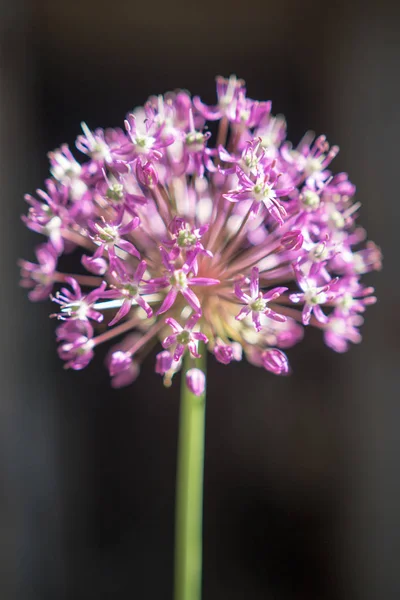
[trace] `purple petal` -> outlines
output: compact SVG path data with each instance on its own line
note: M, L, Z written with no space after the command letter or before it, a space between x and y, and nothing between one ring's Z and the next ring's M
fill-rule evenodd
M100 312L93 309L88 309L87 314L88 318L90 318L95 321L99 323L103 321L104 317L104 315Z
M163 349L164 348L168 348L176 342L176 334L174 334L167 336L162 342Z
M287 196L290 192L294 190L293 186L291 186L287 188L278 189L274 188L274 191L277 197Z
M200 315L195 313L191 315L186 324L185 329L191 331L199 320L200 316Z
M181 344L178 344L175 350L174 355L174 359L177 363L180 360L185 350L185 346Z
M198 298L190 288L187 288L181 291L181 292L184 297L187 301L191 307L197 314L201 314L201 307L200 302Z
M98 258L90 257L84 254L81 259L82 265L90 272L99 275L104 275L107 270L107 261L102 258Z
M165 321L165 323L171 327L176 334L182 332L183 330L183 329L179 323L173 318L167 318Z
M245 302L247 302L248 298L248 296L244 294L244 293L241 288L240 285L241 282L237 281L234 286L235 295L242 301Z
M263 298L268 301L269 300L273 300L277 298L283 293L289 289L286 287L276 287L263 294Z
M171 272L173 271L173 268L170 261L170 257L167 251L161 246L160 245L159 250L161 255L162 261L166 269Z
M263 313L271 319L278 322L286 322L287 320L286 316L280 314L272 310L267 308Z
M310 321L312 310L312 306L305 304L303 308L302 315L302 321L304 325L308 325Z
M252 320L254 325L257 332L261 331L262 328L260 320L260 316L259 312L253 311L252 312Z
M294 303L298 303L304 300L304 294L302 293L293 293L295 294L290 294L289 299Z
M248 306L244 306L235 318L240 321L250 314L251 310Z
M151 318L153 314L153 311L149 304L140 296L137 296L135 299L137 303L146 313L148 318Z
M131 232L139 226L140 220L137 216L134 219L119 229L119 234L122 236L127 234Z
M208 339L206 335L200 332L194 332L192 335L193 338L199 341L201 341L205 343L208 343Z
M121 307L115 316L109 323L108 325L109 327L114 325L128 314L131 308L132 302L130 299L125 299L121 306Z
M197 346L194 340L192 340L187 344L190 354L195 358L200 358L201 355L198 353Z
M174 303L177 296L178 292L175 288L171 288L171 289L167 294L161 306L157 312L158 313L155 314L160 315L166 312L171 308Z
M323 312L320 306L315 306L314 309L314 314L317 320L322 323L328 323L329 319Z
M135 272L134 276L133 281L138 284L142 279L143 275L146 270L147 266L146 261L145 262L144 260L140 262Z
M228 152L222 145L218 145L218 152L220 160L224 162L233 163L238 162L238 159L232 155L228 153Z
M139 259L141 258L140 254L133 244L125 240L119 239L117 246L124 250L131 255L132 255Z
M259 271L257 267L253 267L251 272L250 287L250 294L252 298L254 298L258 296L259 290Z
M188 281L188 285L192 285L209 286L216 285L220 283L220 280L211 278L201 277L193 277Z

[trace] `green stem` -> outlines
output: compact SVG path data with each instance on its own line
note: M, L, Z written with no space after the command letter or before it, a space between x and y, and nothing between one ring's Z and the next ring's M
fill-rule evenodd
M201 600L202 566L202 515L203 493L204 447L205 421L205 391L200 398L191 393L186 384L186 371L193 366L193 361L187 351L182 370L180 417L179 429L176 497L175 563L175 600ZM196 367L205 372L206 362L206 350L203 345L202 357L196 360Z

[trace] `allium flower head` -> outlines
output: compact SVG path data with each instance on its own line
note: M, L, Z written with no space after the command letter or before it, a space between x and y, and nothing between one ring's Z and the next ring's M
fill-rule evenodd
M37 263L21 261L22 285L30 289L30 300L50 298L59 306L57 334L59 354L69 368L82 369L91 361L98 345L115 340L106 362L114 387L130 384L139 374L141 362L156 343L161 346L154 368L168 386L181 365L185 352L195 359L207 348L222 365L247 357L250 362L276 374L286 374L291 370L284 350L299 342L307 325L321 329L326 344L339 353L361 340L359 329L366 306L375 303L374 290L359 281L364 273L381 267L381 252L373 242L365 242L365 231L356 225L360 204L352 202L355 190L345 173L333 174L330 167L339 147L329 145L325 137L307 133L296 148L286 140L285 118L271 115L271 103L248 99L242 79L217 77L217 104L209 107L183 90L152 98L127 116L124 129L91 130L85 123L75 145L85 158L80 163L66 145L49 153L51 176L36 196L25 196L30 208L23 220L29 228L48 239L36 248ZM76 275L59 270L65 252L77 251L82 267ZM194 365L187 375L188 385L196 395L204 391L204 376ZM207 121L218 121L218 132L215 141L207 128Z

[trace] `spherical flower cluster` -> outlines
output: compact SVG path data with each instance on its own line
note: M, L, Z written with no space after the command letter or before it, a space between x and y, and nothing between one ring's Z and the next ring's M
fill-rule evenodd
M67 367L78 370L87 366L100 343L116 340L106 362L115 387L129 384L137 377L142 360L158 341L163 349L157 354L155 368L168 386L187 352L195 359L205 347L223 364L241 360L243 353L250 362L276 374L288 374L289 364L284 351L301 340L305 326L319 327L328 346L340 353L361 340L359 330L366 305L375 303L374 290L359 281L362 274L381 267L381 252L373 242L364 243L366 232L355 224L360 204L353 202L355 188L345 173L333 174L329 167L339 148L308 132L296 148L286 141L285 119L271 115L271 103L248 99L242 79L217 77L217 104L211 107L182 90L152 98L127 116L124 129L90 130L85 123L75 145L87 158L80 164L66 145L49 154L51 176L35 197L25 196L30 208L23 221L32 230L48 238L36 248L37 263L21 261L22 285L30 289L30 300L43 300L49 297L59 306L57 334L60 355ZM66 274L58 269L64 253L78 252L82 274ZM205 378L191 368L187 382L196 393L201 393ZM207 121L219 121L215 144L207 127Z

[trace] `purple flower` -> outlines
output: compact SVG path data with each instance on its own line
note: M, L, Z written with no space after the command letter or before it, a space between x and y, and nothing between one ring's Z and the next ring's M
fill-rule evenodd
M39 301L47 299L52 292L55 280L57 263L58 257L56 252L51 244L42 244L35 249L38 264L23 260L18 261L21 268L21 278L20 286L27 288L32 288L28 295L31 301Z
M110 147L106 140L105 132L101 129L97 129L94 133L89 129L86 123L82 122L81 125L83 131L83 135L78 136L76 143L76 147L83 153L88 155L93 160L100 163L102 165L105 163L111 164L113 161Z
M109 322L109 326L112 326L125 317L130 312L133 302L141 307L145 312L148 318L152 318L153 311L148 303L141 295L142 289L143 276L147 268L146 261L141 261L138 265L134 274L131 277L121 266L115 274L116 281L115 290L108 292L108 298L122 299L121 307L113 319Z
M105 250L108 254L110 265L113 269L117 268L117 258L116 247L139 259L141 254L130 241L125 237L139 226L139 218L135 217L131 220L124 223L124 216L125 212L123 208L117 214L116 219L106 220L104 216L101 217L101 222L90 222L89 225L94 234L90 237L98 244L98 248L92 258L86 258L86 263L95 265L102 256Z
M165 322L172 328L174 333L166 337L162 342L162 346L167 349L174 345L175 349L173 355L174 361L179 361L187 347L191 355L195 358L199 358L200 356L197 350L197 342L200 341L207 343L208 339L202 332L193 332L193 328L196 324L198 320L197 316L193 315L183 328L175 319L171 318L166 319Z
M130 214L137 216L136 215L138 205L146 204L147 200L142 194L136 193L138 185L136 180L132 180L132 176L125 174L118 174L113 177L108 176L104 169L102 170L103 178L97 185L97 189L106 201L115 205L118 211L122 205Z
M235 156L229 153L223 146L219 146L218 151L218 155L221 161L233 165L227 169L222 169L220 166L220 172L224 174L224 175L236 173L236 167L238 167L248 176L257 176L261 165L263 164L266 156L265 150L261 147L261 138L247 141L246 145L240 156Z
M331 174L326 168L339 152L339 148L335 146L330 147L324 135L320 136L314 140L314 134L308 133L303 138L296 150L292 150L290 144L283 145L281 153L286 162L293 167L293 174L298 173L297 177L294 175L297 184L305 180L307 185L311 186L315 185L318 189L324 186L328 180Z
M250 210L252 214L258 214L261 205L263 204L273 218L283 225L284 219L287 215L286 210L282 204L277 199L288 194L293 188L274 188L278 181L279 176L274 169L273 161L268 167L263 168L259 167L255 176L253 176L253 180L238 166L236 172L239 182L239 186L236 190L232 190L223 196L231 202L239 202L245 200L252 200Z
M245 305L240 311L236 317L237 320L241 320L251 314L253 323L257 332L261 330L260 314L264 314L275 321L282 322L286 321L286 317L268 307L268 302L276 300L284 292L289 288L282 287L274 288L264 293L261 292L259 286L259 271L257 267L253 267L249 283L249 294L243 292L239 281L235 285L235 294Z
M55 180L67 185L79 180L82 172L82 166L73 156L68 147L65 143L61 148L48 153L48 157L50 161L51 168L50 171Z
M170 257L178 258L179 255L182 255L190 265L194 273L198 273L198 265L197 256L202 255L212 258L213 254L208 250L206 250L200 240L204 234L208 231L209 225L207 224L197 228L192 227L183 219L179 217L174 217L168 228L171 235L171 239L164 240L163 244L170 249Z
M357 328L363 323L363 318L359 315L344 315L335 310L325 327L324 332L324 339L326 344L331 348L337 352L342 353L348 350L349 342L355 343L356 344L361 342L361 336Z
M88 321L74 320L69 320L60 325L56 330L57 340L60 344L58 351L60 358L65 361L65 368L71 368L75 370L80 370L86 367L92 359L94 355L93 348L93 329Z
M217 85L217 92L218 102L216 106L212 107L207 106L197 97L194 98L194 104L196 109L208 120L214 121L225 117L234 122L236 118L236 109L240 93L245 91L244 88L244 80L238 80L235 75L231 75L229 79L221 77L216 77Z
M66 277L66 281L71 285L72 291L62 287L52 300L61 306L61 312L53 316L57 316L60 320L75 319L85 321L91 319L99 323L103 320L103 314L93 308L95 303L101 298L110 297L110 292L105 292L106 282L103 282L99 288L93 290L87 295L82 294L81 288L75 279L71 277Z
M89 129L85 123L75 145L85 158L80 163L65 144L50 153L50 176L35 197L26 195L29 210L23 220L27 227L48 239L36 248L37 262L20 261L22 286L28 288L31 300L53 299L59 306L58 352L68 368L82 369L90 362L98 345L115 341L106 362L114 388L134 382L142 361L157 343L162 346L155 359L155 368L167 387L181 367L184 354L197 358L201 341L221 365L247 358L248 362L281 376L291 372L284 350L302 341L306 324L319 329L327 346L340 353L361 340L360 329L366 309L377 301L372 287L363 285L363 274L382 268L382 253L358 223L361 203L354 200L355 187L346 174L329 170L339 147L329 145L325 137L307 133L295 148L286 138L285 117L272 115L271 103L248 98L244 82L233 75L227 79L217 77L217 103L211 107L182 90L152 97L126 117L125 129ZM187 384L194 394L201 394L205 384L204 373L194 368L188 373ZM78 273L63 273L63 254L79 256ZM219 121L215 137L208 121Z
M161 306L157 312L160 315L168 311L174 303L179 293L181 294L196 315L201 315L201 305L199 299L190 286L213 286L221 283L217 279L206 277L193 277L189 276L196 255L192 255L190 262L185 262L179 270L171 263L170 257L164 248L160 247L160 252L162 256L162 260L167 270L167 274L164 277L157 280L152 280L150 283L154 285L154 289L161 289L169 286L169 290Z
M50 242L58 254L62 254L64 247L64 243L62 233L62 228L69 225L69 215L67 207L68 201L68 187L58 184L52 180L46 180L46 191L38 189L36 192L40 199L36 199L29 194L25 195L25 199L30 205L28 215L22 218L27 227L33 231L48 236Z
M330 284L319 286L316 284L315 269L310 270L310 276L306 277L301 271L297 264L294 269L299 287L302 289L302 293L294 293L289 296L291 301L296 304L300 302L304 303L302 314L302 321L304 325L308 325L310 321L311 315L313 313L318 321L322 323L328 322L328 318L323 312L320 305L330 302L334 297L334 293L328 293L334 281Z
M163 126L157 129L152 126L151 122L145 119L142 123L134 114L129 114L125 122L125 127L127 131L128 137L127 143L123 145L120 149L114 151L114 154L121 159L131 162L137 159L154 160L159 160L162 156L160 149L170 145L175 141L173 135L162 135Z

